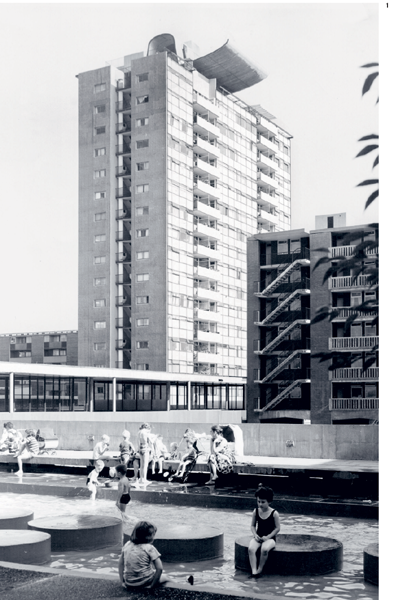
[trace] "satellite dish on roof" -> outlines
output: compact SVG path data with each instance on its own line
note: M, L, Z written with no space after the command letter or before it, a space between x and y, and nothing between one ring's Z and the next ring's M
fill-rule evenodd
M176 48L175 41L174 37L170 34L161 34L151 39L148 45L147 55L149 56L168 50L176 54Z

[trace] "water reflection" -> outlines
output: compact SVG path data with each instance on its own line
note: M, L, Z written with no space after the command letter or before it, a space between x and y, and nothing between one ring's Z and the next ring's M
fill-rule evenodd
M355 519L343 517L325 517L281 514L282 533L321 535L339 540L344 546L343 571L325 576L315 576L294 581L294 577L267 575L257 581L248 579L248 574L234 569L234 543L236 538L250 532L251 511L151 504L134 501L128 505L124 518L126 529L130 529L139 520L149 520L155 523L202 524L218 527L224 531L224 558L210 561L177 564L167 563L164 568L174 581L184 583L189 575L193 574L195 586L206 585L222 590L227 589L247 593L257 593L280 598L302 598L313 600L378 600L378 588L363 580L363 550L367 545L378 541L378 525L376 521ZM2 494L2 506L25 509L27 505L34 513L34 519L72 514L75 518L109 516L120 518L120 514L113 500L99 499L92 503L89 498ZM50 566L87 572L110 573L117 574L117 563L121 547L120 543L114 547L85 552L53 553Z

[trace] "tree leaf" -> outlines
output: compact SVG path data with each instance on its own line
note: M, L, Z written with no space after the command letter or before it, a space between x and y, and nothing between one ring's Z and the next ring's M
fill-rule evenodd
M359 139L358 141L366 141L372 139L379 139L379 135L375 134L371 134L366 136L365 136Z
M373 164L373 168L379 164L379 155L377 156L376 157Z
M374 80L375 80L379 73L378 72L374 72L374 73L369 74L365 80L362 91L362 95L363 95L368 92L371 87Z
M379 195L379 190L375 190L368 198L365 205L365 210Z
M375 144L370 145L366 146L356 155L356 158L362 156L363 156L376 149L380 147L379 146Z
M369 63L364 65L363 65L359 68L366 68L375 67L379 66L379 63Z
M365 180L357 185L356 187L358 187L368 185L374 185L379 183L379 179L368 179L370 180Z

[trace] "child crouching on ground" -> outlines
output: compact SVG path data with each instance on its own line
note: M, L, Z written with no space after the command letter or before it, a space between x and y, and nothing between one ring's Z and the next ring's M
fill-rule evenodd
M87 487L91 493L90 499L95 500L97 493L97 487L105 485L99 482L98 479L99 473L103 470L104 466L104 462L101 460L96 460L94 468L89 474L86 481Z
M273 499L273 492L271 488L265 487L260 484L255 494L257 501L257 508L253 511L251 527L253 538L250 542L249 547L249 559L252 571L252 577L259 577L261 574L269 553L276 546L276 536L280 530L280 521L278 512L269 506ZM257 555L260 550L260 557L257 562Z
M123 547L118 566L120 580L125 589L146 588L152 588L159 584L163 584L169 580L168 576L163 574L163 568L159 553L156 548L152 545L157 529L153 524L143 521L139 521L135 526L129 541Z

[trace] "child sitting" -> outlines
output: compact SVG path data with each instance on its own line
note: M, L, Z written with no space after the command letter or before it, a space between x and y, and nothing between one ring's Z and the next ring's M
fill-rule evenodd
M126 475L127 473L127 467L124 463L116 467L116 475L119 477L118 490L116 505L121 512L125 512L127 504L130 502L130 483Z
M181 454L179 450L179 444L175 442L174 442L170 444L170 455L168 459L171 460L180 460L181 458Z
M130 539L123 547L118 566L120 580L125 589L146 588L152 588L159 584L163 584L169 580L168 576L164 575L160 555L156 548L152 545L156 532L156 528L153 524L143 521L139 521L135 526Z
M89 474L86 481L87 487L91 493L90 499L95 500L97 493L97 486L102 486L105 484L99 483L98 479L99 473L103 470L104 466L104 462L101 460L97 460L94 468Z
M9 453L16 452L19 450L23 440L22 434L15 429L12 422L4 423L4 427L2 435L0 439L0 451L8 451Z
M130 460L132 460L135 454L135 449L133 445L130 441L130 431L124 430L122 434L123 440L119 445L120 453L120 457L121 463L127 466Z
M38 455L39 451L39 445L36 439L35 431L31 429L26 429L25 432L26 436L14 456L17 458L19 469L16 473L16 475L21 476L23 475L23 470L22 463L23 459L28 459Z
M182 456L180 463L175 474L169 477L168 481L172 481L175 478L181 478L184 476L186 468L189 465L196 459L198 452L195 445L193 440L189 436L186 440L187 453Z
M109 445L110 439L108 435L104 434L105 435L102 435L101 441L96 444L93 451L93 460L95 461L101 458L104 453L109 449Z
M262 571L268 557L268 553L276 546L276 536L280 529L280 521L278 512L269 506L273 499L273 492L271 488L265 487L260 484L255 494L257 501L257 508L253 511L251 527L253 538L250 542L249 547L249 559L252 571L252 577L259 577L262 573ZM257 555L260 550L260 558L257 564Z

